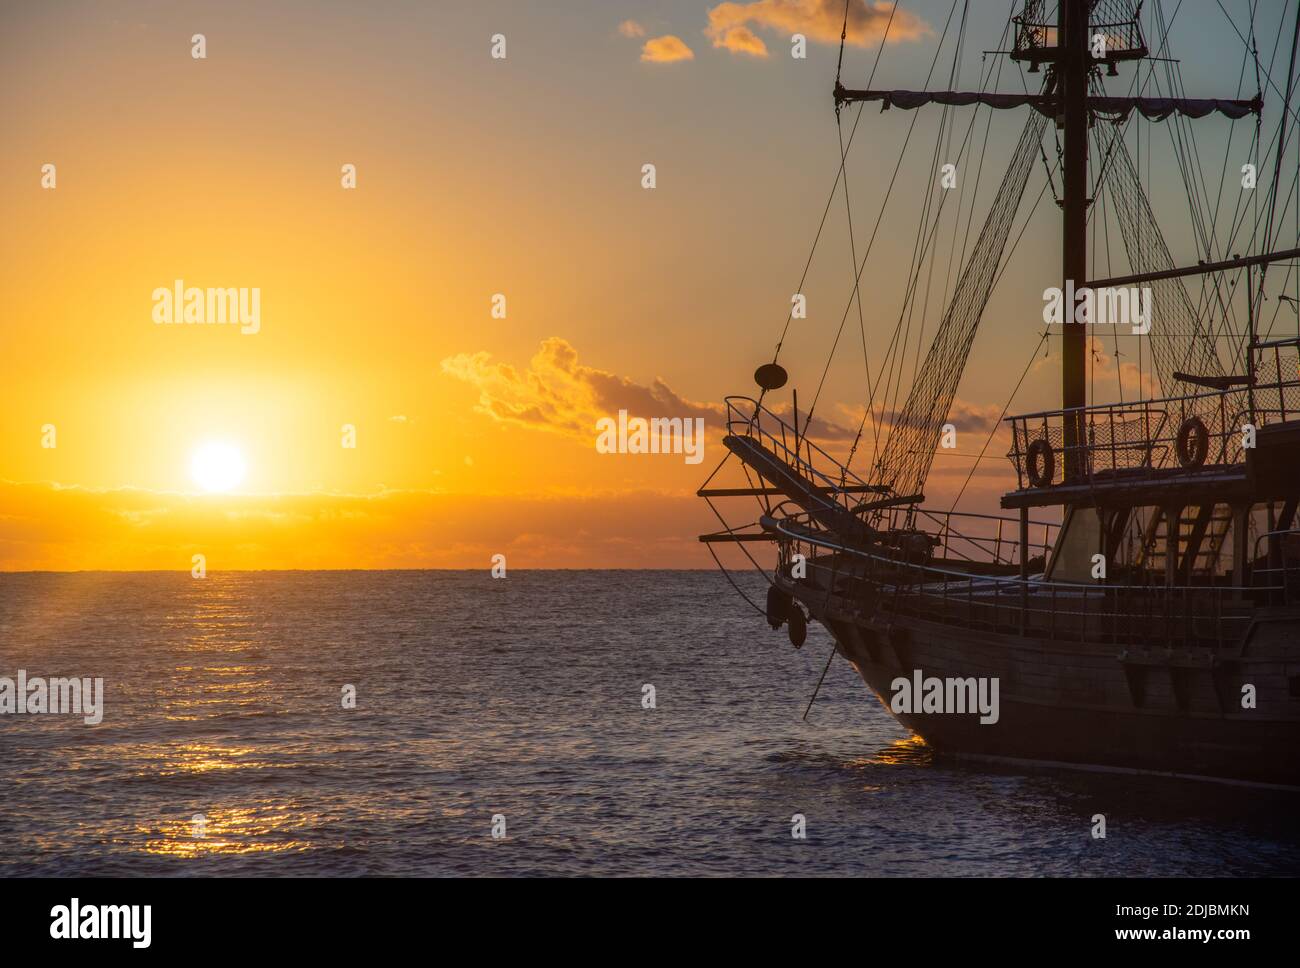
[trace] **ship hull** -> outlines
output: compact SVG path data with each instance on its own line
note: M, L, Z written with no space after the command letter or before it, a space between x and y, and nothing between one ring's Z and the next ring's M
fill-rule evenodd
M834 614L824 608L825 596L796 583L789 589L832 634L839 652L849 660L888 710L941 754L1133 771L1300 788L1300 699L1295 696L1300 663L1300 616L1287 610L1260 616L1252 625L1241 648L1226 656L1156 649L1129 650L1111 643L1070 643L953 626L911 617L870 618L862 615ZM896 711L894 683L919 675L926 678L998 680L997 722L982 722L979 713ZM1247 686L1253 686L1253 706L1242 708Z

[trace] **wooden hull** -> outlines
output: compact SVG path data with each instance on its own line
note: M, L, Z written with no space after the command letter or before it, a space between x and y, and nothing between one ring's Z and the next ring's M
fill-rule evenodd
M941 753L1199 777L1300 788L1300 614L1296 609L1259 609L1246 635L1244 646L1230 651L1141 649L1108 643L1063 642L1000 632L964 628L914 617L832 614L825 609L826 596L802 581L786 586L833 635L837 647L891 712L892 682L915 674L940 678L997 677L999 712L997 723L981 723L978 713L895 713L896 717ZM1243 686L1255 686L1255 708L1242 707Z

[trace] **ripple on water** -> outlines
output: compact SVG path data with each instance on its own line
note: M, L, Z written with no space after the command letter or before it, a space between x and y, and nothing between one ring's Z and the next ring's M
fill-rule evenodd
M864 875L1267 875L1300 873L1294 796L1157 779L975 767L947 762L894 722L846 663L834 661L806 722L802 717L831 645L819 627L796 653L711 572L515 572L496 583L484 572L213 573L201 583L184 574L0 575L1 673L103 676L108 696L104 723L94 728L60 717L3 717L0 736L9 786L0 804L0 874L581 875L859 874ZM1088 835L1095 812L1108 816L1108 837L1101 846ZM507 840L489 836L495 814L506 817ZM790 837L794 814L805 816L807 840ZM357 708L342 709L343 685L356 686ZM656 709L641 707L646 683L655 685Z

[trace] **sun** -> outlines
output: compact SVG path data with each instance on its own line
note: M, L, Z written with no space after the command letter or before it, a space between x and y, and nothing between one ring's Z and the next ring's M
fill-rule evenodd
M241 483L246 473L246 464L239 448L227 443L211 442L201 445L193 454L191 460L191 474L194 480L204 491L213 493L229 491Z

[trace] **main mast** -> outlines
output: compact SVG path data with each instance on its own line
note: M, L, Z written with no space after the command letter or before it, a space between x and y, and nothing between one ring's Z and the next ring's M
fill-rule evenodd
M929 104L958 106L981 105L1000 110L1028 106L1056 124L1061 139L1062 199L1062 257L1060 283L1063 294L1090 288L1087 253L1090 125L1095 116L1116 124L1135 112L1150 120L1163 120L1175 114L1198 119L1212 113L1234 119L1260 113L1263 99L1195 99L1159 96L1112 96L1089 92L1095 72L1104 63L1109 76L1118 76L1117 64L1150 56L1138 20L1139 3L1117 2L1105 5L1096 0L1058 0L1056 22L1046 20L1046 0L1026 0L1022 15L1013 17L1014 48L1004 52L1036 74L1046 66L1047 76L1038 92L872 90L844 88L837 75L834 96L838 111L846 103L880 101L883 107L910 110ZM972 250L963 266L958 285L899 418L894 425L876 471L880 483L892 486L902 479L906 495L919 492L954 396L979 318L988 302L988 288L975 283L986 276L996 281L1007 238L1005 232L1025 183L1025 159L1042 154L1031 123L1021 135L978 241L990 244ZM1088 325L1074 321L1074 304L1065 307L1062 330L1062 392L1060 484L1079 485L1088 479L1087 396ZM1106 43L1093 48L1093 31ZM1162 338L1183 339L1178 334L1162 334Z
M1063 181L1062 294L1084 287L1087 279L1088 143L1088 88L1090 69L1089 0L1060 0L1058 18L1058 46L1055 73L1060 112L1056 121L1063 130ZM1064 306L1062 334L1062 406L1066 412L1063 422L1064 480L1069 484L1083 477L1084 429L1082 409L1086 404L1087 325L1075 322L1072 305Z

